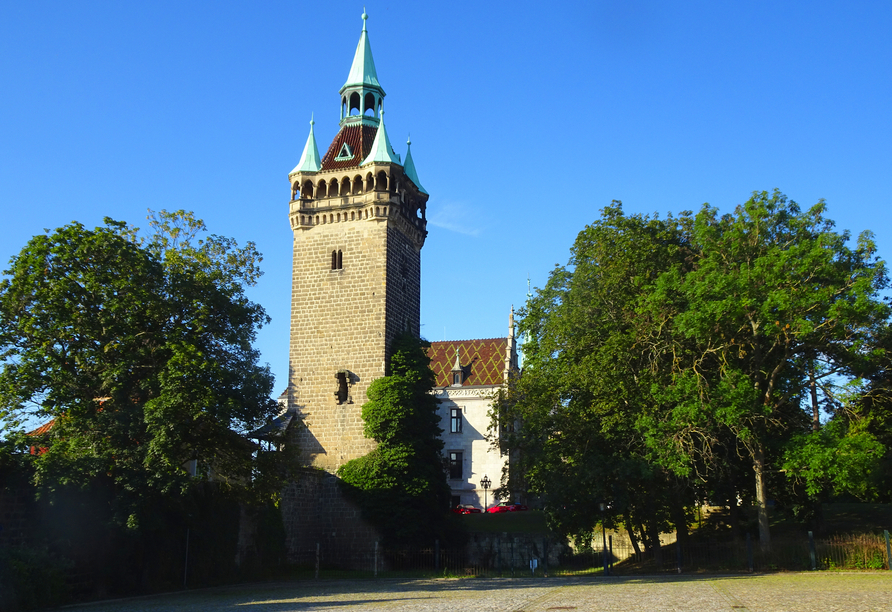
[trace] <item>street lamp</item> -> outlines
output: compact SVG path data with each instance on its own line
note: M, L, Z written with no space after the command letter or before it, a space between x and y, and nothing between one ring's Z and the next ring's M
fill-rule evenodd
M605 521L605 512L607 508L607 504L603 502L599 502L599 506L602 516L602 553L604 574L605 576L609 575L607 555L606 544L606 537L604 521Z
M487 490L492 484L490 479L485 474L480 483L484 491L484 513L487 509Z

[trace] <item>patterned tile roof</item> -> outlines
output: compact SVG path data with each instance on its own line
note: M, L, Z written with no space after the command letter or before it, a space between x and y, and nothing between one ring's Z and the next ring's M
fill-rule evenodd
M348 125L341 128L322 159L321 170L343 169L358 167L371 151L377 132L377 127L368 125ZM345 141L354 155L350 159L336 160Z
M501 385L504 381L505 358L508 347L508 337L488 339L432 342L428 354L432 360L430 366L436 376L436 386L443 387L451 385L451 375L456 356L456 350L459 349L460 363L464 374L462 386L489 385Z

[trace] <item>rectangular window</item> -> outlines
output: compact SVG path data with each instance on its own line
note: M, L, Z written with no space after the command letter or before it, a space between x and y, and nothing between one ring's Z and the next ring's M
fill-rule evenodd
M462 408L452 408L450 411L450 433L462 433Z
M449 451L449 479L462 479L462 452Z

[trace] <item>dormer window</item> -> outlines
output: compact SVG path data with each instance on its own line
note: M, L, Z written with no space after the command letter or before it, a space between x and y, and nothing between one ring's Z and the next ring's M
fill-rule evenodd
M459 348L457 346L456 351L455 361L453 367L451 371L452 381L452 386L462 386L464 379L464 371L461 365Z
M344 142L338 154L335 159L337 161L343 161L353 159L354 155L348 143Z

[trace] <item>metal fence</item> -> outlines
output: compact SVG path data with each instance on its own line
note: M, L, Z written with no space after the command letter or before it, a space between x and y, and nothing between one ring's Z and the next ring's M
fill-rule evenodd
M573 551L565 546L545 544L542 548L503 546L483 555L466 548L454 549L441 548L436 543L430 548L385 549L381 547L359 553L347 566L326 560L326 551L318 546L315 550L301 551L293 557L295 571L308 577L358 575L370 577L427 576L507 576L594 575L603 573L606 560L607 572L613 575L714 572L728 573L747 572L856 569L889 569L890 549L888 530L884 535L861 534L814 538L810 533L801 537L776 538L767 549L750 538L735 540L713 540L683 544L676 542L648 551L636 551L628 540L611 539L605 550L598 541L593 547Z

